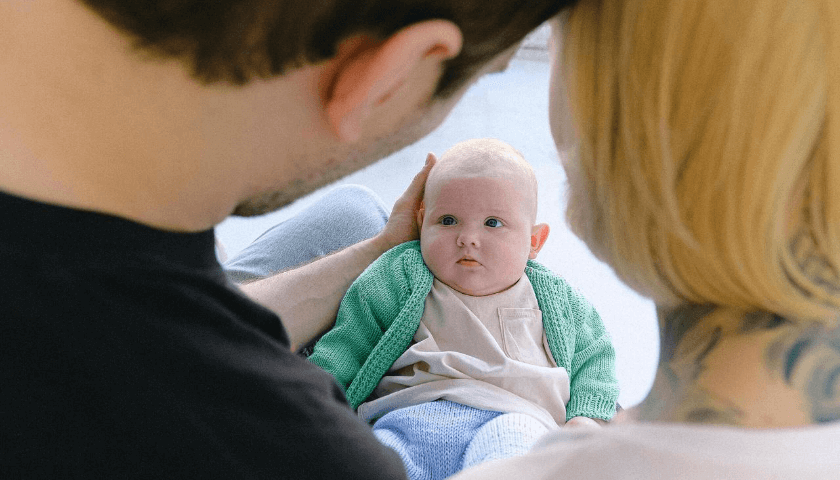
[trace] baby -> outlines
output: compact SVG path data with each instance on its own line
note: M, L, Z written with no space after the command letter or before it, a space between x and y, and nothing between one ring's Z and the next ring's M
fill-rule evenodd
M356 280L342 302L335 327L317 343L310 359L336 377L359 416L372 423L375 436L401 454L410 478L443 478L483 461L525 453L542 434L561 425L598 425L614 416L618 391L614 368L614 351L599 316L586 300L562 279L533 261L549 236L548 224L536 224L537 184L535 174L519 152L503 142L489 138L462 142L449 149L432 169L427 180L422 207L418 214L420 241L407 242L385 253Z

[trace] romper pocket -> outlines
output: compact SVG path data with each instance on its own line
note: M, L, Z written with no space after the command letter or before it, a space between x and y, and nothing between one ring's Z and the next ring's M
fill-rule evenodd
M542 312L538 309L524 308L498 308L503 343L502 347L506 355L511 359L538 366L553 366L548 356L543 340Z

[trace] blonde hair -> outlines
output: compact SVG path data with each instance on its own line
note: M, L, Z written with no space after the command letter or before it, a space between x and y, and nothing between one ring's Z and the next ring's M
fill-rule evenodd
M661 305L671 306L687 302L767 310L791 317L834 321L840 307L840 127L840 15L836 0L586 0L574 7L564 28L563 63L578 142L577 161L568 162L570 189L568 220L597 256L612 265L620 278Z

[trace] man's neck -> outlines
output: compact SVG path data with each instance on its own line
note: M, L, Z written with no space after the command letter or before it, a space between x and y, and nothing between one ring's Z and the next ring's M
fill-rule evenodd
M186 160L198 156L202 132L187 127L198 124L195 111L197 89L189 90L185 71L174 63L148 61L134 51L130 39L119 32L86 9L81 2L30 2L24 7L14 4L0 6L0 43L5 49L0 58L0 153L0 190L36 201L112 214L162 228L200 231L225 217L222 195L196 206L195 197L212 186L200 164ZM28 32L42 32L34 42Z
M186 181L177 168L169 169L157 162L161 157L150 156L141 160L136 152L126 152L123 158L106 155L79 156L76 152L62 156L54 152L36 153L28 149L28 144L13 133L0 129L0 143L3 151L0 155L0 191L39 202L114 215L158 228L176 231L196 231L208 229L226 217L233 205L221 189L215 197L206 193L211 190L209 183L196 177L192 182ZM204 202L197 202L196 198L205 198ZM161 167L155 173L154 166Z
M687 306L659 313L662 334L660 362L652 391L633 414L638 420L730 425L757 428L790 427L829 422L840 420L840 329L807 322L796 323L772 314L701 306Z
M300 155L286 139L301 135L293 126L306 125L309 120L295 109L297 94L309 76L297 82L257 82L249 89L223 85L204 86L189 76L189 70L181 61L160 59L139 52L128 35L124 35L78 1L62 0L31 2L20 1L0 4L0 131L0 191L41 202L111 214L167 230L196 231L207 229L224 219L244 199L290 181L283 174L292 155ZM308 148L316 142L296 142Z

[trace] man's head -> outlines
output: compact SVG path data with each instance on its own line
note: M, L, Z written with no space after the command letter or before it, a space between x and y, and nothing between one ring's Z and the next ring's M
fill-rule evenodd
M240 84L255 78L269 78L308 64L318 63L334 57L344 39L362 35L372 41L381 41L414 24L430 20L445 20L457 26L463 36L463 47L460 54L447 61L435 93L445 98L467 83L489 61L522 40L524 36L574 1L564 0L534 0L527 2L512 0L325 0L312 1L220 0L210 2L199 0L81 0L117 26L133 35L138 47L162 56L180 58L188 64L195 76L206 82L224 81Z
M537 202L537 182L534 172L518 151L503 142L492 139L477 139L460 143L447 150L429 174L424 195L423 207L418 214L418 222L421 227L421 251L425 262L436 278L461 293L476 296L490 295L505 290L517 282L524 272L527 260L535 258L547 238L549 229L546 224L535 225Z
M0 169L20 173L0 179L0 189L43 201L115 214L164 228L194 230L207 228L234 212L249 216L270 211L410 144L439 125L469 85L482 74L504 69L522 37L570 2L502 0L298 1L83 0L11 0L0 3L0 42L11 55L0 55L0 142L16 155L0 158Z

